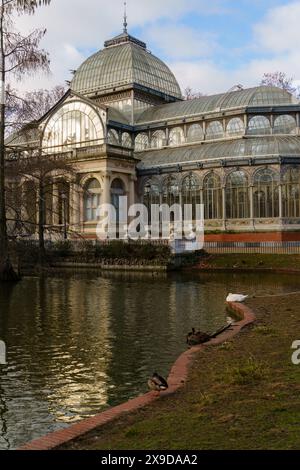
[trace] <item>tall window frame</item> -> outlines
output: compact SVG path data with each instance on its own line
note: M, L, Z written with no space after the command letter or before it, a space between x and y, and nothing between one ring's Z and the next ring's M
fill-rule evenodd
M100 182L96 178L92 178L87 181L84 187L84 222L94 222L98 220L97 213L98 208L100 205L101 199L101 195L102 191Z
M253 214L254 218L275 218L279 217L279 188L278 179L276 176L275 172L271 169L264 168L257 171L254 176L253 197Z
M204 212L204 216L206 220L211 220L222 219L223 214L222 205L222 195L221 178L215 173L210 173L205 176L203 183L203 192Z
M240 170L236 170L227 176L226 185L226 219L246 219L250 217L250 200L249 177L245 172Z

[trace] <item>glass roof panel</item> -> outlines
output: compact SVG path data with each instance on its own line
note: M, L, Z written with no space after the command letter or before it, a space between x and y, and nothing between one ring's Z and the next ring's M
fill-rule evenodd
M300 156L300 138L295 136L284 137L274 136L267 136L269 137L242 139L235 141L226 141L215 143L207 143L204 145L199 144L192 147L170 148L162 150L154 150L139 154L139 159L141 160L138 164L138 169L140 170L183 163L192 162L200 162L204 160L230 158L264 156L268 156L272 155L276 156L295 155Z
M264 106L289 105L298 103L292 95L285 91L274 87L257 87L254 88L216 95L208 96L204 96L200 98L192 100L173 103L154 107L147 110L138 118L138 123L146 123L154 121L163 121L174 118L185 117L204 114L210 112L219 112L223 110L244 107Z

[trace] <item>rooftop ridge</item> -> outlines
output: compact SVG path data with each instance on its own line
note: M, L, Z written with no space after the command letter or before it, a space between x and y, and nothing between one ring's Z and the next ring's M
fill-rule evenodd
M136 45L140 47L145 50L147 50L147 44L144 42L140 40L129 34L128 33L126 28L123 33L109 40L105 41L104 46L106 48L108 48L125 44L131 43Z

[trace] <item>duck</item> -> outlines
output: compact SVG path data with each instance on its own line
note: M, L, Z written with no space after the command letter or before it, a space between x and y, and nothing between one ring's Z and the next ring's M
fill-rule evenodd
M187 336L186 341L189 346L199 345L208 341L212 338L211 337L209 334L201 332L201 331L196 332L195 328L192 328L192 330Z
M159 392L164 391L168 389L168 385L167 381L156 372L154 372L152 377L148 379L148 385L149 389L155 391Z
M248 295L237 294L233 294L231 293L227 295L226 302L234 302L241 303L245 301L248 297Z

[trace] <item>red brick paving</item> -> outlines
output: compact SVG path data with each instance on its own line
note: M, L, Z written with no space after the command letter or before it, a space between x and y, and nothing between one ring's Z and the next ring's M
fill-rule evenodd
M235 311L243 316L243 319L233 325L230 329L225 331L213 339L203 345L192 347L181 355L174 364L168 377L169 389L159 394L156 392L150 392L101 413L93 417L84 420L67 428L52 433L28 443L19 448L18 450L52 450L85 434L103 425L116 419L125 413L135 411L149 404L161 396L167 396L174 393L182 387L183 387L187 379L189 368L193 360L194 354L209 345L218 345L234 337L242 328L255 321L255 316L252 310L244 304L230 303L230 307Z

